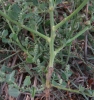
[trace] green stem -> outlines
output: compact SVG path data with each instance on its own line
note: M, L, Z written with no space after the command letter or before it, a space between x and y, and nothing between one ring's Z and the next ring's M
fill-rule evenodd
M46 86L47 90L46 90L48 94L49 92L49 90L51 87L50 83L52 74L53 73L53 69L54 65L53 67L54 63L54 57L55 59L54 49L54 45L55 35L55 31L53 30L54 24L54 5L53 0L49 0L49 8L50 22L51 33L49 45L50 55L49 63L48 67L48 71L46 75Z
M13 34L16 34L11 25L9 21L6 19L6 21L8 24ZM25 51L25 48L21 46L20 42L18 38L18 36L16 40L16 41L23 51Z
M71 92L79 94L82 94L82 92L78 90L74 90L69 88L63 88L62 86L58 85L51 84L51 86L55 87L59 89L60 89ZM84 94L90 97L94 97L88 93L84 92Z
M78 35L76 35L72 38L67 41L64 45L58 48L55 52L55 54L56 54L66 46L77 38L85 32L91 28L88 26L86 27L81 31L78 33L76 34Z
M10 55L2 60L0 62L1 63L8 59L12 57L21 51L17 51L16 53L16 50L14 54Z
M84 0L80 6L71 14L66 18L65 18L59 23L55 26L54 27L55 32L58 28L59 28L71 18L75 15L86 5L89 0Z
M16 40L16 41L19 47L26 53L27 53L28 56L32 57L29 53L21 44L18 38L18 36ZM13 34L16 34L11 25L9 21L6 19L7 22Z
M30 57L33 58L28 51L28 50L25 49L20 42L18 38L18 36L16 40L16 41L18 45L21 49L23 51ZM16 34L13 29L10 23L9 24L9 25L11 29L11 31L15 34Z
M70 43L77 38L91 28L88 26L86 27L81 31L78 33L76 34L78 35L76 35L72 38L67 41L67 44Z
M68 48L68 54L65 64L65 68L68 63L70 57L71 45L70 43L70 46Z
M32 57L29 53L21 44L18 38L18 36L16 40L18 46L26 53L27 53L28 56ZM6 19L6 21L8 24L13 34L16 34L11 25L8 19ZM4 7L3 2L2 4L3 10L6 15L6 11Z
M49 43L50 51L50 56L49 67L53 67L54 59L55 56L54 51L54 46L55 34L56 36L54 29L53 31L54 23L54 13L53 15L54 9L53 0L49 0L49 8L50 22L51 31L51 35L50 39L51 39Z
M34 30L24 25L23 25L20 23L11 19L10 17L5 14L0 10L0 15L4 17L11 22L27 30L37 35L38 35L43 38L49 42L50 40L50 38L37 31Z

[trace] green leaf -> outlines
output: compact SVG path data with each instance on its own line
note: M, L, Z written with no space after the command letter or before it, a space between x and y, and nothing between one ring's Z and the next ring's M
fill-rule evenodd
M29 19L27 18L31 18L32 15L33 17L33 12L32 14L31 12L26 14L25 13L24 18Z
M83 92L85 89L85 88L80 85L79 86L79 91Z
M63 86L64 89L67 85L67 84L64 80L61 85Z
M18 17L21 10L19 6L16 4L15 4L10 7L12 8L8 10L8 14L10 18L14 20L18 20Z
M1 78L5 77L5 73L4 72L0 70L0 77L3 77Z
M55 0L56 5L62 2L62 0Z
M92 90L92 97L94 97L94 90Z
M18 97L20 93L20 91L16 88L9 88L8 92L10 96L14 97Z
M6 81L10 84L14 82L15 81L14 74L15 76L15 71L11 71L13 72L7 75L6 76Z
M66 80L67 82L69 78L72 74L72 70L71 72L70 67L71 66L67 65L66 66L64 73L66 76Z
M8 30L3 30L2 35L3 39L4 38L8 35Z
M89 89L85 90L85 92L89 93L91 96L93 94L92 90L87 90Z
M12 68L8 67L4 65L2 65L1 70L1 71L5 72L9 72L7 73L12 72Z
M26 44L28 44L28 37L26 37L25 40Z
M11 33L9 36L10 38L16 41L17 39L17 34L15 34Z
M18 4L13 4L11 8L11 10L17 13L20 13L21 10Z
M36 44L34 48L34 61L36 62L38 54L38 49L39 51L38 46L38 44Z
M31 85L31 83L30 76L26 76L26 78L25 78L23 86L27 86Z
M31 90L32 97L34 97L36 92L36 88L34 87L32 87Z
M32 63L33 61L32 57L28 56L26 59L27 64L28 63Z
M55 73L53 73L53 80L55 81L59 80L58 75Z
M66 80L66 76L64 72L63 71L61 75L64 80Z
M10 39L2 38L2 42L5 43L10 43L12 41L8 40Z
M9 11L8 14L10 18L14 20L18 20L18 14L17 13L13 11Z
M57 81L52 80L52 84L56 86L60 85L56 82Z
M63 81L62 84L60 84L53 80L52 83L53 85L62 89L66 87L67 85L67 83Z
M39 7L42 11L47 9L48 5L48 4L44 2L42 3L41 3Z
M1 78L0 76L0 82L5 82L5 78Z
M38 4L38 0L32 0L33 4L37 6Z
M29 43L28 44L29 40L27 36L25 39L24 45L27 47Z
M64 71L62 71L62 78L67 81L68 81L69 77L72 75L72 71L70 69L68 72Z

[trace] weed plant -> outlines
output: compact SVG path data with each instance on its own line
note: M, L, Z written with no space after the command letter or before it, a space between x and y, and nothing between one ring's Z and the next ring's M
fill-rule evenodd
M67 1L57 0L43 0L45 1L39 0L17 0L14 2L9 2L6 0L0 0L0 23L1 21L0 28L0 41L5 45L0 47L0 48L4 48L5 47L9 50L6 58L0 61L1 65L0 77L0 81L1 83L6 82L9 86L9 95L16 97L22 92L28 92L32 95L33 99L36 95L36 93L41 93L44 91L47 100L49 100L50 92L52 88L62 89L62 90L71 92L79 94L81 94L88 100L87 96L90 97L94 97L94 91L85 87L81 85L75 86L75 89L70 88L68 85L69 81L70 83L70 78L73 74L72 70L70 69L71 65L69 64L68 63L71 56L73 57L71 50L72 43L78 38L85 35L82 34L90 30L94 31L93 30L93 26L92 28L91 23L93 19L93 9L94 8L90 7L89 8L91 12L89 12L90 18L86 20L85 15L83 11L88 3L94 5L92 1L86 0L71 0ZM13 69L18 68L17 67L24 72L24 69L28 74L21 85L19 87L15 81L15 76L17 72L17 71ZM61 8L57 6L62 3L63 1L63 4L70 3L74 6L69 9L68 7L68 13L64 12L61 16L65 17L62 19L58 19L59 15L58 10L59 9ZM13 55L17 55L19 59L22 63L16 64L18 65L14 65L9 70L6 66L6 63L1 64L3 63L1 62L8 61L9 58L15 56ZM38 86L34 86L31 79L36 76L38 82ZM32 65L32 69L28 67L28 64ZM10 52L14 53L10 55L9 51Z

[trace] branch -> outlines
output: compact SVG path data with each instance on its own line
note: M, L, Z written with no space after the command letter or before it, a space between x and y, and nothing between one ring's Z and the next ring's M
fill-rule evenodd
M54 87L58 89L61 89L65 91L74 92L72 93L82 94L83 96L83 93L88 96L90 97L94 97L93 94L93 92L91 96L88 92L84 92L82 93L81 91L73 89L62 87L64 86L51 84L53 88Z
M81 31L78 33L76 34L78 35L76 35L72 38L68 40L65 44L56 50L55 53L56 54L66 46L77 38L81 35L86 31L90 29L90 27L88 26L86 27Z
M65 18L59 23L53 27L53 31L54 29L55 31L65 23L71 18L75 15L86 5L89 0L84 0L80 6L72 13L66 18Z
M11 22L27 30L43 38L49 42L50 38L37 31L34 30L24 25L23 25L20 23L11 19L10 17L5 14L0 10L0 15L2 16Z

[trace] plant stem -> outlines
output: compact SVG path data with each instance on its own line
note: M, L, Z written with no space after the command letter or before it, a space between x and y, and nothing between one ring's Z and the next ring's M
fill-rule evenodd
M15 41L16 41L19 47L26 53L27 53L27 55L31 57L32 58L33 58L29 53L21 44L18 38L18 36ZM12 27L12 26L7 18L6 21L8 24L13 34L16 34ZM2 4L3 10L6 15L6 11L4 7L3 2Z
M51 33L49 45L50 55L49 63L48 67L48 71L46 75L46 88L48 89L47 92L48 92L51 86L50 83L51 77L53 72L54 60L55 56L54 51L54 46L55 34L56 36L54 29L53 31L54 23L54 5L53 0L49 0L49 8L50 22Z
M64 66L66 67L68 63L70 56L71 46L72 42L68 48L68 55Z
M21 49L22 50L29 56L32 58L33 58L29 53L21 44L18 38L18 36L16 40L16 41L18 45ZM11 25L9 21L6 19L7 22L13 34L16 34Z
M59 23L55 26L54 27L55 32L58 28L59 28L71 18L75 15L86 5L89 0L84 0L80 6L71 14L66 18L65 18Z
M49 0L49 8L50 20L51 34L51 38L50 36L51 40L49 43L50 51L50 58L49 67L53 67L54 57L55 57L54 52L54 46L55 34L56 36L54 29L53 31L54 23L54 16L53 12L54 10L53 1L51 0Z
M50 38L37 31L34 30L24 25L23 25L20 23L11 19L10 17L5 14L0 10L0 15L4 17L11 22L27 30L37 35L38 35L43 38L49 42L50 40Z
M52 86L57 88L60 89L71 92L79 94L82 94L82 92L78 90L75 90L68 88L63 87L63 86L51 84ZM90 97L94 97L93 96L86 92L84 92L84 94Z
M86 27L81 31L78 33L76 34L78 35L76 35L72 38L67 41L66 42L63 46L59 47L55 52L56 54L66 46L77 38L85 32L91 28L88 26Z
M15 55L21 51L17 51L17 53L15 50L15 53L11 55L10 55L2 60L0 62L1 63Z

